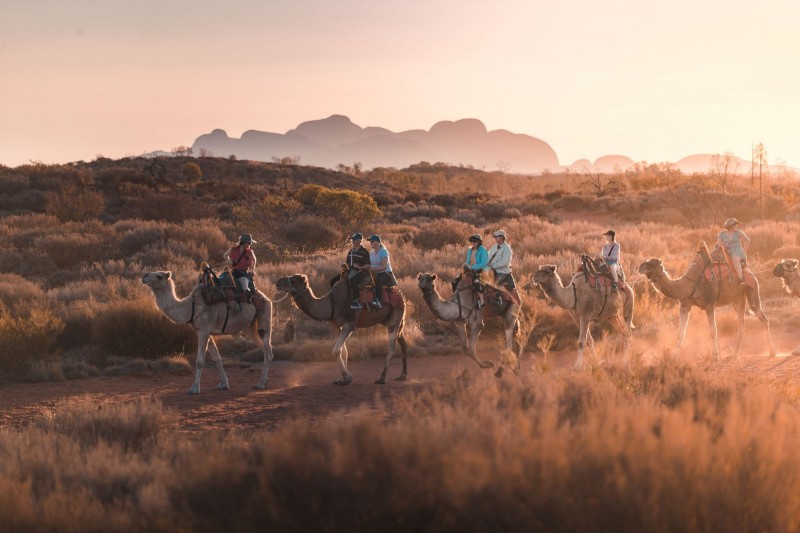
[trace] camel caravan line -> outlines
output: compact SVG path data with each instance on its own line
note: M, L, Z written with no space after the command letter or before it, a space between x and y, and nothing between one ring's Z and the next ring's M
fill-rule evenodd
M200 380L206 356L209 351L219 373L218 389L227 391L229 384L214 337L221 335L243 335L259 346L263 353L262 372L254 388L265 389L273 356L271 342L273 302L252 285L252 272L248 282L237 283L232 275L218 276L204 263L198 282L187 297L178 299L171 271L147 272L141 282L152 290L157 308L172 322L190 324L197 333L198 343L194 382L188 392L194 394L200 393ZM348 386L354 379L348 368L347 341L356 329L383 326L387 332L387 353L382 373L374 383L384 384L398 345L402 356L402 371L394 380L405 381L408 377L408 345L404 335L406 312L405 298L397 286L385 286L379 300L374 276L368 275L353 287L349 268L344 264L340 276L331 280L330 291L318 296L312 289L307 276L298 274L282 277L276 281L276 290L290 295L295 306L311 319L330 323L340 332L331 351L341 364L341 375L334 383ZM752 272L743 267L741 281L728 255L714 256L702 242L690 265L680 278L672 278L658 257L646 261L637 269L663 296L680 302L677 348L683 345L691 307L698 307L706 312L715 357L719 358L715 308L730 304L737 313L739 331L733 356L738 356L744 334L744 316L748 307L765 326L770 354L778 354L770 333L769 322L762 309L758 282ZM483 369L494 368L494 362L481 360L477 355L477 342L485 321L496 318L504 324L505 348L495 375L499 377L508 371L518 372L523 350L533 329L533 320L525 312L525 298L517 289L481 282L480 297L475 291L476 282L466 268L449 297L442 297L436 286L437 274L419 273L417 280L423 299L434 316L450 323L458 334L465 359L463 374L467 374L469 358ZM619 267L613 275L602 255L592 258L583 254L580 266L566 284L554 265L541 265L531 280L551 303L567 311L578 328L578 351L574 369L583 368L584 349L588 347L594 364L599 364L590 328L592 322L606 322L624 339L624 364L628 368L634 325L634 293ZM773 270L774 275L781 278L787 291L800 299L800 268L796 259L784 259ZM360 298L358 302L350 298L354 293ZM800 355L799 346L792 354Z

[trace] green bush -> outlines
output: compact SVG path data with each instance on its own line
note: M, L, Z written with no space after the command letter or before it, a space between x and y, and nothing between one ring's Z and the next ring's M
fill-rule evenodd
M110 304L98 314L92 326L92 339L108 354L147 359L155 359L179 353L196 351L196 335L190 325L182 324L175 324L165 317L155 306L151 298L144 298L136 300Z

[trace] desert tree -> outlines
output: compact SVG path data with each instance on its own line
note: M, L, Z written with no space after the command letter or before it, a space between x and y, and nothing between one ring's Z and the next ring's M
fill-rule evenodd
M732 185L732 181L738 173L739 163L736 157L730 152L726 152L722 154L714 154L710 160L710 171L711 179L719 186L722 193L726 195Z

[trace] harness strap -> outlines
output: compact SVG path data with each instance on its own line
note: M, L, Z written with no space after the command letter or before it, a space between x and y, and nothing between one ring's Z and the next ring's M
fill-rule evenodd
M185 323L189 324L193 322L195 315L195 305L194 294L195 294L193 291L191 298L191 316L189 320Z
M575 310L577 306L577 302L578 302L576 285L573 282L572 284L574 299L574 303L571 309L571 310Z
M226 305L226 314L225 319L221 332L221 334L224 334L228 321L230 309L229 306Z

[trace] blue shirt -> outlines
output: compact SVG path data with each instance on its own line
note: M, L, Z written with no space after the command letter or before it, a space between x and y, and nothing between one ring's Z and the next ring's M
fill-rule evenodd
M488 253L485 247L484 248L481 244L476 251L471 246L467 251L465 264L469 265L470 270L481 270L483 271L488 270ZM474 264L470 264L473 252L475 252L475 262Z
M720 231L719 238L731 256L738 257L746 259L746 255L741 243L741 231L735 230L732 235L728 235L727 231Z
M382 245L377 251L375 250L370 250L370 257L371 267L374 271L382 268L382 259L385 258L387 259L386 267L385 268L385 272L392 272L389 253L387 249Z

